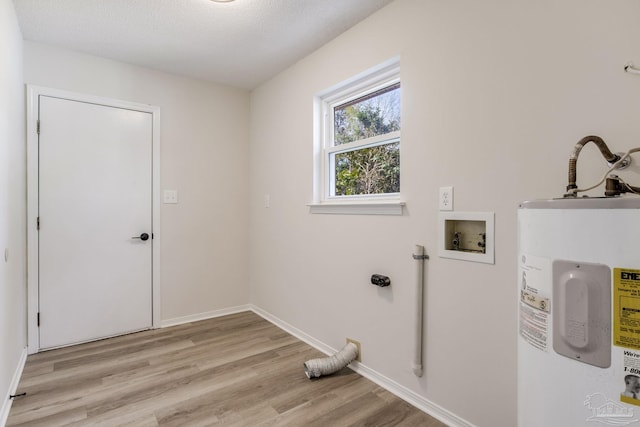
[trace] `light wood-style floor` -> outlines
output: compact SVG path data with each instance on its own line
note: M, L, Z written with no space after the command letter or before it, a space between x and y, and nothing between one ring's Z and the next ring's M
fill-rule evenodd
M29 356L17 391L28 395L14 399L7 426L210 426L413 426L440 427L444 425L347 368L332 376L309 380L304 373L303 362L324 355L253 313L245 312L163 329L158 329L45 352Z

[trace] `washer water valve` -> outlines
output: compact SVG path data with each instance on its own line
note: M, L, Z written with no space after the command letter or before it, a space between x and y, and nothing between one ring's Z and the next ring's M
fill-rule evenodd
M460 250L460 245L462 237L462 233L460 232L455 232L454 234L454 238L452 242L453 246L452 250Z

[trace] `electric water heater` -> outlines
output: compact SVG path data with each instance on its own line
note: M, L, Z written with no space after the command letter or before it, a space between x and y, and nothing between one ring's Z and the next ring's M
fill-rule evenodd
M519 252L518 257L518 427L540 427L611 426L640 425L640 197L572 198L524 202L518 211Z

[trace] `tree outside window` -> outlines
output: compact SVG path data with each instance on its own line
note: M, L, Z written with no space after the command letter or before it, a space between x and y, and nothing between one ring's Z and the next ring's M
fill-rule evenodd
M401 125L400 96L400 82L394 82L348 101L333 104L333 134L332 147L328 152L331 181L330 186L330 195L334 197L347 196L391 194L400 192L400 142L399 133Z

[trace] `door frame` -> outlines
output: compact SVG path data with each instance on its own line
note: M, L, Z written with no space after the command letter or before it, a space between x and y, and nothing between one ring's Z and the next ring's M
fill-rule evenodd
M27 107L27 292L27 345L28 355L40 351L37 315L39 308L39 249L37 224L39 192L38 186L39 168L38 132L39 100L40 95L143 112L152 114L152 240L152 328L161 327L160 302L160 249L161 245L160 220L160 118L160 107L79 93L32 85L26 85Z

